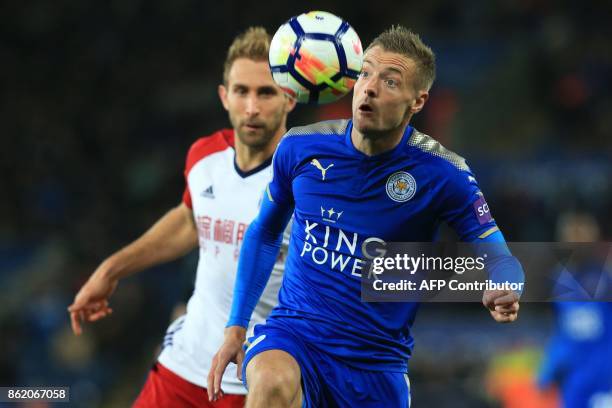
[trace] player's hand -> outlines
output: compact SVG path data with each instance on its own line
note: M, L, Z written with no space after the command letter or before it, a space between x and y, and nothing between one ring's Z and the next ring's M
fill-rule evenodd
M486 290L483 295L483 304L490 312L495 321L502 323L514 322L518 318L519 304L519 297L517 293L513 291L503 290Z
M116 279L109 278L103 266L100 266L78 292L72 304L67 308L70 315L72 329L75 335L80 335L82 332L82 323L87 322L94 322L107 316L113 312L109 305L108 299L116 288L118 283Z
M222 392L220 388L222 378L226 368L231 361L237 364L237 377L242 380L242 364L244 357L243 345L245 341L246 333L246 329L240 326L231 326L225 329L224 342L213 358L211 367L207 381L207 390L210 402L215 401L222 397Z

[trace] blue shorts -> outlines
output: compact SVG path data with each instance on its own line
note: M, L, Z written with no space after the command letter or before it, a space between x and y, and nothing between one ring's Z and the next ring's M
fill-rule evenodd
M255 326L254 335L249 340L242 368L242 372L244 384L248 388L246 380L246 368L250 360L258 354L270 350L281 350L290 354L297 361L301 372L303 397L303 407L345 407L349 408L362 407L370 408L387 407L410 408L410 386L407 374L398 372L369 371L355 368L340 361L331 356L314 349L289 330L276 324L271 324L269 319L267 324Z

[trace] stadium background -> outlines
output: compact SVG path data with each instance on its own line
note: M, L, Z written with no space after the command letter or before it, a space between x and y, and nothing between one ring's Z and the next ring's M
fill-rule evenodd
M179 202L183 186L182 170L185 152L193 140L229 123L216 94L226 48L237 33L250 25L263 25L272 32L290 16L316 8L338 13L355 27L365 45L391 23L400 23L417 30L438 55L438 77L429 103L413 124L469 159L499 225L509 241L553 241L557 216L565 210L579 208L595 214L608 241L612 230L612 97L612 61L610 7L596 3L541 0L456 2L437 0L418 3L325 1L291 5L287 2L226 1L211 3L196 0L83 2L34 0L1 4L0 47L0 121L2 129L0 156L0 385L69 385L74 406L126 406L135 397L155 356L171 315L191 293L196 254L124 281L113 298L114 316L87 329L81 339L71 335L66 309L79 287L104 257L139 235L167 209ZM415 323L416 345L411 376L416 406L502 407L510 382L518 395L530 392L529 382L554 321L548 304L523 305L518 323L507 326L496 325L480 305L425 305ZM289 126L350 114L348 96L339 104L325 108L299 107L290 115Z

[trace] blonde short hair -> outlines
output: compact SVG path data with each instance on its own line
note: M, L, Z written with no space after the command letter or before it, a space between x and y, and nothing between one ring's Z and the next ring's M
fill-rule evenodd
M270 47L271 37L263 27L251 27L236 37L229 48L224 64L223 77L223 82L227 85L229 73L235 60L241 58L246 58L255 61L268 61L268 56Z

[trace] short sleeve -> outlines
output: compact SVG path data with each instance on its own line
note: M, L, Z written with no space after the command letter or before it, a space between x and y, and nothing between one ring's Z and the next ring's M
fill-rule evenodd
M185 185L182 200L185 205L191 209L193 206L192 199L189 188L189 174L193 167L201 160L207 156L234 146L234 133L232 129L222 129L209 136L199 138L191 146L186 157L184 171Z
M188 176L190 171L194 164L193 154L195 142L190 148L186 156L185 162L185 166L183 172L184 177L185 185L182 197L182 201L188 208L193 209L192 199L189 188Z
M190 193L189 188L187 182L183 193L182 200L185 205L189 208L192 209L192 202Z

